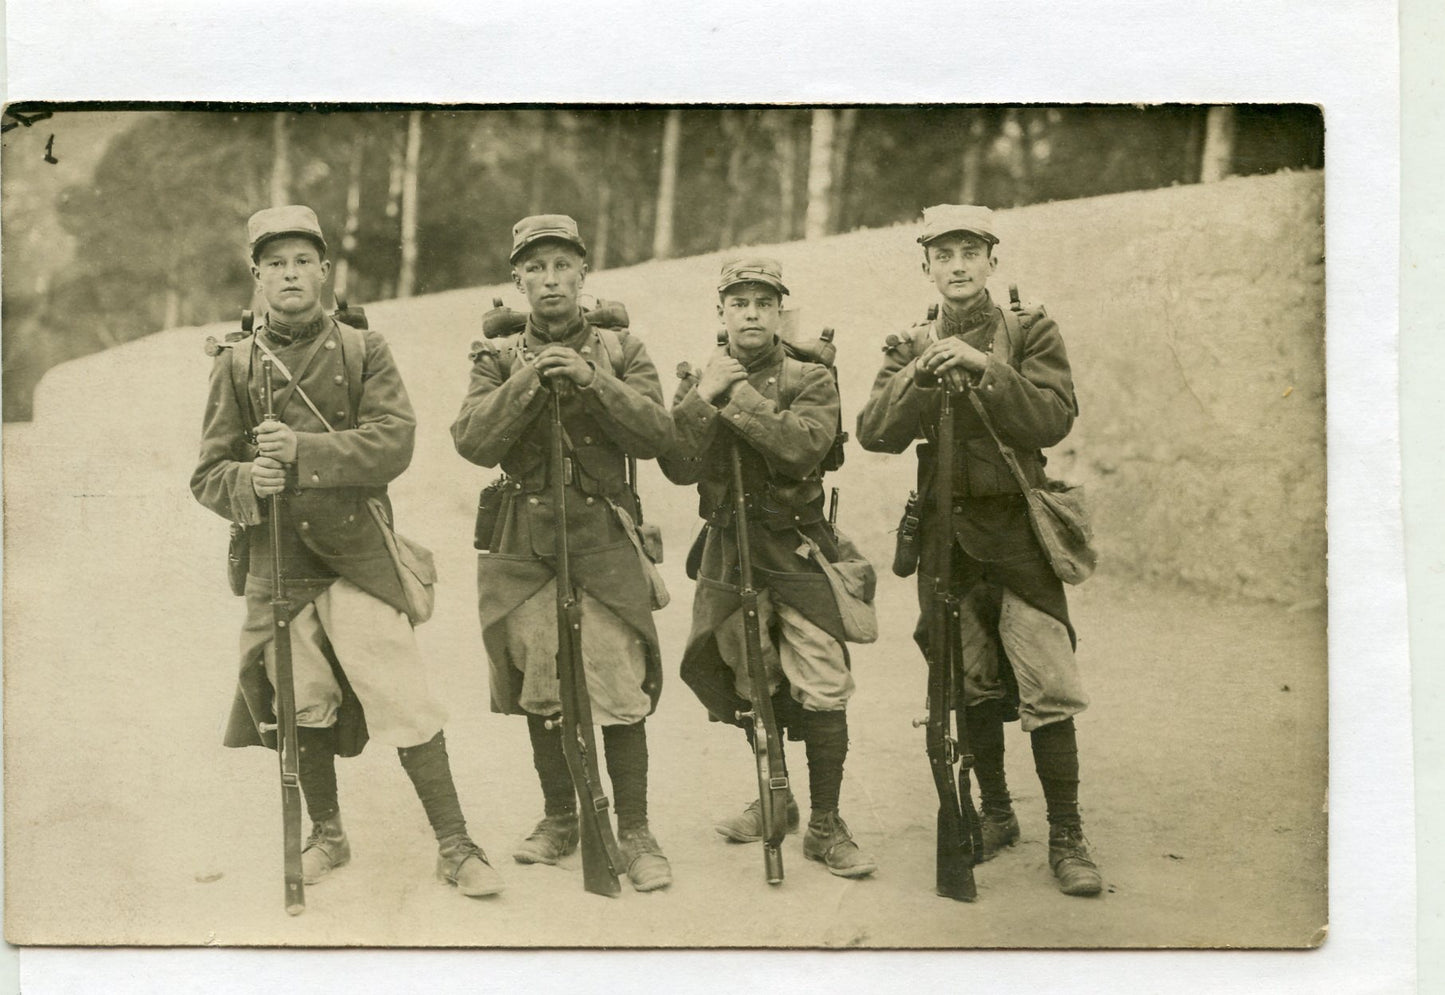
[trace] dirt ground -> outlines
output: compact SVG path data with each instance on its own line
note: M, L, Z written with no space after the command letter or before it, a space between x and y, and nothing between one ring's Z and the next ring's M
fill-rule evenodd
M115 449L74 457L69 432L147 433L65 419L5 429L6 459L31 471L6 475L6 927L10 942L168 944L959 947L1060 946L1292 946L1320 941L1325 912L1325 655L1323 611L1219 600L1101 574L1074 594L1080 658L1094 704L1079 720L1086 824L1107 881L1106 894L1088 901L1057 894L1048 871L1042 801L1024 735L1010 728L1008 769L1023 826L1022 842L978 870L979 903L958 905L932 894L934 794L915 717L922 713L924 666L909 637L916 609L908 583L885 577L879 603L884 639L853 654L858 683L843 809L860 841L881 863L872 879L846 883L802 859L799 836L787 840L785 884L766 885L757 846L730 846L713 834L711 821L745 803L753 786L749 756L736 731L709 723L674 673L687 622L688 587L673 556L665 574L677 601L657 618L673 671L650 727L652 823L676 870L670 891L605 899L583 893L576 857L556 868L518 866L506 854L541 809L522 722L489 713L466 545L436 543L444 581L435 618L418 632L452 716L447 732L460 792L475 837L494 855L510 887L494 900L466 900L430 877L434 851L423 816L391 751L376 746L340 767L341 798L355 854L353 863L310 891L307 913L292 920L281 911L279 807L272 754L219 746L219 725L230 698L240 605L222 586L223 525L196 513L175 456ZM412 514L421 534L465 535L465 516L455 510L432 519ZM80 839L91 858L68 873L55 854ZM124 374L95 384L104 393L128 381Z
M434 841L393 752L377 745L339 767L341 799L355 860L309 892L305 915L289 919L282 910L279 801L272 753L221 747L243 607L224 587L225 523L196 504L189 491L209 367L200 342L225 328L171 330L52 370L39 387L33 424L4 426L5 935L12 943L225 945L1015 947L1298 946L1321 942L1326 912L1326 652L1323 602L1312 596L1250 601L1208 592L1209 577L1255 576L1213 590L1318 592L1324 564L1304 554L1322 538L1322 493L1299 489L1293 516L1264 550L1251 538L1279 498L1201 457L1186 477L1171 476L1181 447L1204 444L1233 401L1210 397L1216 421L1175 419L1155 434L1146 491L1121 472L1103 482L1108 513L1101 574L1071 593L1081 663L1093 705L1078 719L1086 826L1108 886L1096 900L1062 897L1049 876L1043 804L1025 735L1008 730L1008 771L1024 832L1020 844L978 869L979 902L959 905L932 894L935 796L916 719L923 711L924 665L910 638L917 610L911 583L887 575L893 526L913 475L910 458L865 455L855 445L836 480L843 492L840 523L882 569L879 643L856 648L843 814L881 868L870 880L844 882L802 858L800 836L787 839L783 885L765 884L758 847L726 845L711 828L755 791L750 756L736 730L712 724L676 675L692 595L680 565L696 526L696 497L643 468L646 514L665 531L673 605L657 615L668 680L649 728L652 826L672 861L677 882L668 891L603 899L582 892L577 858L555 868L516 866L507 854L541 812L522 721L490 714L475 598L471 522L477 490L492 475L457 458L446 431L467 383L466 349L493 294L511 289L483 288L366 306L391 343L418 414L414 464L392 489L400 530L436 551L441 578L435 618L417 631L436 686L449 706L448 745L473 836L493 855L509 887L495 899L467 900L433 879ZM780 248L792 287L817 321L839 321L845 420L851 423L877 364L883 335L921 314L928 297L917 272L911 233L887 229ZM1088 464L1143 460L1118 448L1123 410L1146 429L1156 408L1117 364L1110 315L1087 310L1100 302L1129 304L1134 269L1125 257L1053 298L1044 269L1023 274L1056 314L1089 314L1069 348L1092 369L1081 428ZM705 357L715 323L709 297L716 261L704 257L595 274L587 289L628 303L671 397L675 362ZM1042 254L1049 211L1107 217L1156 235L1200 191L1186 189L1027 209ZM1217 185L1223 227L1253 202L1283 204L1277 217L1307 217L1319 178L1268 178ZM1242 406L1225 440L1280 463L1318 459L1318 438L1281 431L1276 416ZM1137 571L1138 530L1189 540L1184 553L1202 567L1190 590ZM1191 490L1203 518L1160 526L1158 516L1194 478L1251 508L1251 531L1223 529L1204 490ZM1276 296L1291 315L1314 313L1315 299L1285 280ZM1306 244L1313 228L1280 219L1276 238ZM806 780L801 743L788 754L799 787ZM61 859L81 845L87 860Z

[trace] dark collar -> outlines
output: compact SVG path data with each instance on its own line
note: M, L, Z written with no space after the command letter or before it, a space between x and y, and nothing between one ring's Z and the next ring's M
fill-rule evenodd
M996 308L986 288L975 300L962 307L955 307L945 301L940 308L939 329L939 337L962 335L990 324L993 320Z
M771 347L760 352L752 361L743 364L746 371L752 373L780 363L783 357L784 351L781 339L776 337Z
M527 323L526 334L532 342L543 346L554 343L577 345L581 343L573 342L586 327L586 323L580 309L560 334L551 334L544 332L529 313Z
M266 336L272 345L282 347L310 341L322 332L328 323L328 317L324 312L312 321L296 325L289 325L276 318L268 312L264 329Z

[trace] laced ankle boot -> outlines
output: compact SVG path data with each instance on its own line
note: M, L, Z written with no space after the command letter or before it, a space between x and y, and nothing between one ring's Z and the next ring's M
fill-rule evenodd
M1050 829L1050 866L1064 894L1083 896L1098 894L1102 887L1102 878L1083 834L1078 804L1078 762L1076 733L1073 718L1043 726L1030 733L1035 765L1045 797Z
M987 700L965 708L964 713L969 748L975 759L973 770L979 784L983 846L978 858L979 862L991 859L1001 848L1015 844L1019 837L1019 825L1011 804L1004 768L1005 753L1002 708L1003 703L997 700Z
M647 805L648 760L645 720L634 724L606 726L602 728L607 770L614 791L619 843L625 865L623 869L635 890L645 892L667 887L673 881L670 865L648 826Z
M527 720L534 765L544 797L544 818L538 822L530 834L514 848L512 856L518 863L553 865L576 850L579 839L579 830L575 791L563 752L560 727L547 728L548 718L528 713Z
M761 841L763 837L763 820L760 800L754 797L740 814L720 819L714 826L716 832L731 842L748 843ZM792 834L798 831L800 823L800 812L791 787L787 795L786 811L784 815L786 832ZM751 751L755 750L754 743L755 737L751 724L743 727ZM785 738L780 734L777 745L783 756L783 764L786 771L786 758L784 750Z
M337 734L334 726L324 728L298 727L298 773L307 811L313 823L311 832L303 846L302 857L302 879L305 884L315 884L325 878L332 870L348 863L351 857L349 843L340 820L335 764Z
M439 852L436 869L437 876L468 896L483 896L497 893L503 889L502 880L489 863L484 852L469 837L452 776L443 731L438 731L432 739L417 746L399 748L397 752L402 765L412 782L439 845Z

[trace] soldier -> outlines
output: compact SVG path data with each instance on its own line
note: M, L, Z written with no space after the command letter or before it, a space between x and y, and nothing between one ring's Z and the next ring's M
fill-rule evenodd
M919 597L923 613L931 611L934 574L926 536L950 527L955 543L952 583L960 598L966 728L980 786L984 860L1019 839L1019 830L1004 775L1003 722L1016 694L1023 729L1028 732L1047 808L1050 866L1064 894L1093 895L1101 890L1101 877L1083 836L1078 804L1078 763L1074 717L1087 703L1074 657L1074 636L1062 583L1051 569L1029 524L1025 499L998 448L970 403L953 405L956 420L952 523L937 522L932 501L923 503L923 558L919 565ZM936 378L943 377L954 391L974 391L1004 441L1014 448L1029 477L1040 486L1044 481L1042 451L1065 438L1077 414L1070 367L1057 325L1038 307L1020 315L1019 336L1006 362L993 343L1007 334L1004 316L986 289L997 264L997 237L992 211L978 206L938 205L923 212L923 269L942 297L937 318L889 338L885 360L856 425L865 449L899 454L917 439L936 439L939 404ZM920 446L919 494L929 493L937 460L929 447ZM921 646L926 642L926 618L916 632Z
M805 741L811 813L803 845L805 857L822 862L834 875L853 878L872 874L877 865L859 849L838 810L848 739L846 706L854 691L839 610L829 582L806 550L816 547L830 562L839 560L839 543L825 516L821 464L833 445L838 426L839 398L833 375L825 366L787 357L781 340L783 295L788 294L777 260L752 257L725 263L721 274L717 312L729 342L718 348L699 376L684 376L671 407L678 445L660 464L673 483L698 485L701 516L708 522L689 558L689 577L698 581L682 675L730 669L722 678L688 683L731 687L740 707L750 694L744 633L737 597L740 576L729 445L738 444L748 505L751 556L758 589L763 651L776 716ZM715 830L731 842L754 842L763 838L761 805L756 798L742 813L718 822ZM699 694L716 718L735 722L736 708ZM796 832L800 820L797 804L789 797L786 812L788 832Z
M395 747L439 842L437 874L467 896L491 895L503 889L501 878L469 836L452 778L442 725L445 711L429 691L402 583L371 505L391 515L386 485L408 466L413 452L415 416L384 337L340 324L323 310L322 293L331 268L322 231L310 207L290 206L259 210L248 222L251 270L268 309L257 332L220 353L212 372L199 462L190 483L198 502L248 530L250 569L244 585L248 610L241 637L241 676L225 739L227 746L275 745L273 697L275 674L267 497L280 494L283 576L295 613L290 624L298 731L300 783L313 827L302 854L303 881L314 884L351 859L339 812L334 757L358 754L368 736ZM272 356L279 376L276 419L262 421L262 357Z
M586 249L574 220L559 214L523 218L513 227L512 277L531 307L524 332L483 343L474 353L470 387L451 430L457 451L469 461L487 467L501 466L508 478L488 552L478 555L479 612L490 665L491 707L496 712L526 715L545 816L512 854L520 864L553 864L576 849L579 832L575 790L564 757L559 728L547 721L559 713L553 501L549 487L549 392L561 379L572 382L561 403L569 466L566 509L572 577L580 591L584 666L594 716L603 729L603 750L615 800L618 840L630 882L637 891L651 891L671 884L671 869L648 825L646 717L655 709L661 686L660 656L649 585L633 541L639 512L625 474L626 457L653 458L669 444L672 432L655 369L640 339L623 331L608 331L608 340L585 320L578 300L587 275Z

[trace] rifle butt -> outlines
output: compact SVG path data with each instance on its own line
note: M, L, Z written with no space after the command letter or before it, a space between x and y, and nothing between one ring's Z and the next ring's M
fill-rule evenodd
M940 807L937 830L936 882L936 894L956 901L973 902L978 897L970 854L961 846L960 831L956 813L950 813Z
M581 821L580 846L582 857L584 888L587 892L608 897L616 897L621 891L620 881L597 821L598 817L606 818L605 813L584 813Z

